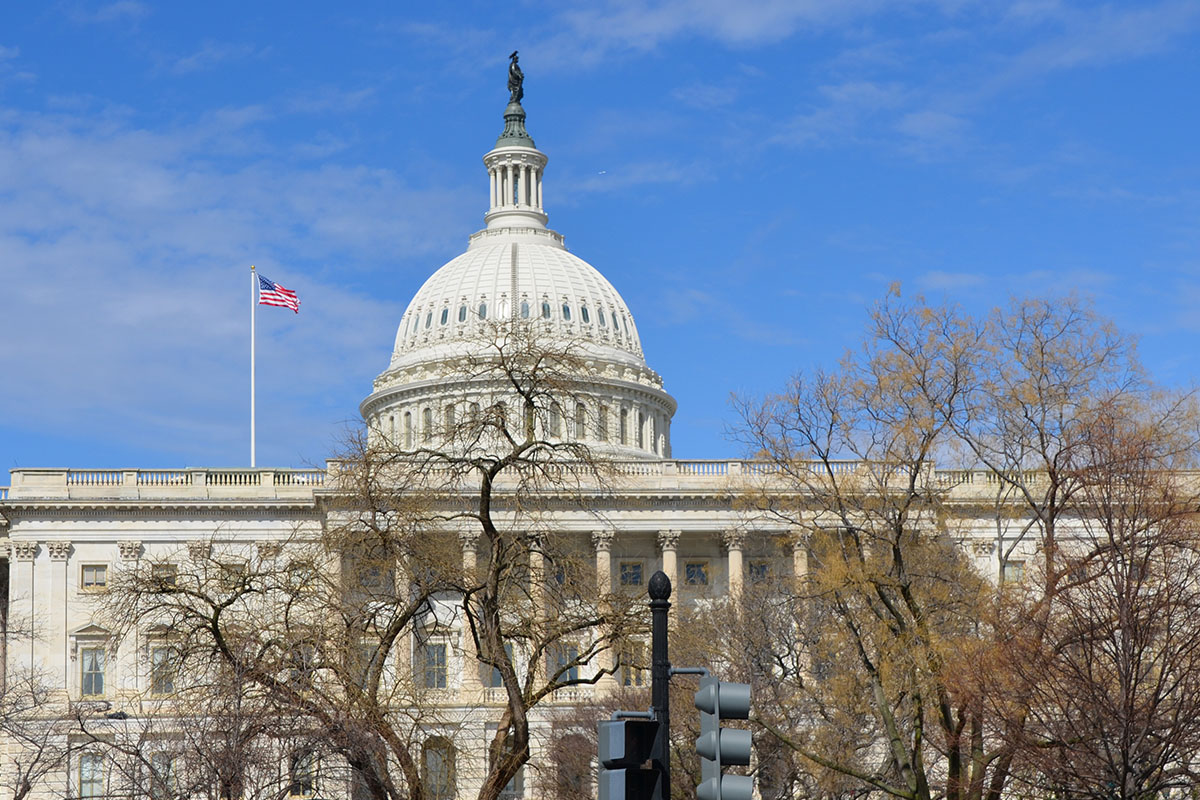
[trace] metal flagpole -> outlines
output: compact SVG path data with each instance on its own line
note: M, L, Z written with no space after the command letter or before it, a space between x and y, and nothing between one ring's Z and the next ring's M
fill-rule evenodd
M257 278L253 264L251 270L252 285L251 300L251 344L250 367L250 467L256 467L255 441L256 437L255 426L255 331Z

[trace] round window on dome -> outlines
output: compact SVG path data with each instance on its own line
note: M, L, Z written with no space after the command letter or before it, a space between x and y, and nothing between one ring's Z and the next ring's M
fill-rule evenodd
M581 317L582 322L586 324L590 323L589 311L586 305L582 305L580 309Z
M551 307L548 301L544 301L542 304L542 318L549 319L551 315Z
M467 305L462 305L459 310L458 317L458 322L465 322L467 318Z
M443 325L447 324L448 320L448 315L449 313L448 308L444 308L441 313L440 320L440 324Z
M478 313L479 319L484 320L487 318L487 303L481 303L478 309Z
M571 312L569 304L564 303L562 306L562 311L564 320L569 322L571 319Z
M522 301L521 306L521 319L528 319L530 315L530 309L528 301Z

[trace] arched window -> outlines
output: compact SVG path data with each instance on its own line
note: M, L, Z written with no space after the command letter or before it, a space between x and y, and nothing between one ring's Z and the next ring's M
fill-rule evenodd
M425 328L427 329L431 328L433 315L431 310L427 314L425 324Z
M575 427L574 434L575 438L581 440L586 438L586 429L585 425L586 415L586 409L584 403L577 403L575 410Z
M458 315L458 322L465 322L467 317L467 307L465 304L460 307Z
M599 405L597 409L596 438L600 441L607 442L609 438L608 431L607 408L605 405Z
M441 737L434 737L426 741L423 749L422 764L422 777L426 796L431 800L454 800L456 781L455 749L449 740Z
M620 444L624 445L628 444L628 410L624 408L620 409L619 422L619 430L618 435Z
M521 319L528 319L530 315L530 309L528 301L521 301Z
M571 312L569 304L565 303L562 306L563 319L566 321L571 321Z
M645 418L643 413L639 410L637 417L637 421L636 444L639 449L644 449L644 436Z
M289 770L289 786L288 795L294 797L311 797L315 795L317 784L318 763L316 754L311 751L305 750L293 754L290 759Z
M470 420L473 422L478 422L480 414L480 404L477 402L472 402L469 406L469 410Z
M454 404L448 404L444 410L444 421L447 434L449 436L453 435L456 422L456 408Z
M394 443L396 435L396 421L394 413L393 415L389 415L389 430L388 437L390 442Z
M551 307L548 301L543 301L542 306L542 319L549 319L551 315Z
M554 403L549 410L548 415L548 420L549 436L553 438L557 438L561 436L561 410L557 403Z
M612 311L612 318L613 328L615 333L619 333L619 325L616 313Z
M422 440L427 443L431 441L433 437L433 413L432 409L427 407L422 412Z
M590 323L590 319L588 307L586 305L582 305L580 309L581 317L583 323L588 324Z
M622 315L622 324L624 333L627 338L630 336L629 331L628 322L628 318L624 315Z
M479 305L478 309L478 313L479 319L484 320L487 318L487 305L485 301Z
M414 444L414 438L411 412L405 412L403 417L404 431L404 442L405 448L411 449Z
M605 315L602 309L599 309L598 312L597 317L600 327L607 327Z
M447 324L449 312L448 308L444 308L441 313L440 320L440 324L443 325Z

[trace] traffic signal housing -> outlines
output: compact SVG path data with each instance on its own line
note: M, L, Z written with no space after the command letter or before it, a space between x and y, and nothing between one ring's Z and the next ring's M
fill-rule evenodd
M697 800L751 800L753 791L753 779L747 776L722 774L723 767L750 764L752 745L751 732L744 730L722 728L719 723L724 719L748 719L751 697L750 685L742 683L721 682L712 675L701 677L699 690L695 695L695 706L700 712L700 735L696 741L696 750L701 760L701 782L697 788Z
M659 721L638 719L601 720L598 727L599 737L599 759L598 790L599 800L660 800L660 778L658 770L641 766L653 758L659 726Z

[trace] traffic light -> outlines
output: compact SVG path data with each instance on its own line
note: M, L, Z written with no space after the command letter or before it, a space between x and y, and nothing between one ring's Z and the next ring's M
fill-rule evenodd
M723 767L733 765L749 765L752 745L750 731L720 728L720 721L724 719L747 719L749 715L751 695L749 684L722 682L709 674L700 679L700 689L695 695L695 706L700 712L700 735L696 741L696 750L701 759L701 782L697 788L697 800L751 800L753 789L753 778L737 775L722 775Z
M600 765L598 783L599 800L659 800L659 774L656 769L643 767L644 763L652 758L660 722L647 719L618 719L599 722L599 757Z

